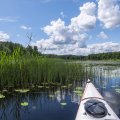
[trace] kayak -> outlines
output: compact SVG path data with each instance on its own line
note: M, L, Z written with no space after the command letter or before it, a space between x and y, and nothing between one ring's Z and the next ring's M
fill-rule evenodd
M78 109L77 116L76 114L76 119L74 120L120 120L117 115L116 115L112 109L105 100L95 87L90 80L88 80L86 86L81 100L80 105Z

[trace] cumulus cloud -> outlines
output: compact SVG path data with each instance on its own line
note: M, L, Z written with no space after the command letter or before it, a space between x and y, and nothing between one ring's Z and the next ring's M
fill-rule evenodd
M116 51L120 51L120 44L111 42L107 42L103 43L88 45L86 44L90 37L88 34L88 31L92 29L96 26L96 19L97 21L96 14L96 4L93 2L88 2L84 4L79 8L80 12L78 16L71 18L71 20L69 24L67 26L65 23L62 19L59 18L56 20L51 21L50 24L42 28L42 31L46 34L48 38L46 39L42 38L44 39L39 40L34 43L32 43L32 45L36 45L41 52L47 54L57 54L61 55L65 54L82 55L86 55L95 53L99 53ZM99 38L106 39L108 38L107 34L104 34L106 33L102 31L98 36Z
M43 32L49 37L46 39L39 40L35 43L33 44L37 45L40 50L45 53L53 53L53 52L57 54L67 54L72 51L72 52L74 51L74 53L78 51L75 51L74 49L84 48L83 49L87 47L86 42L88 39L89 41L89 36L86 32L94 27L96 23L96 19L95 14L96 6L94 2L87 2L89 3L85 3L81 8L80 6L80 14L76 17L71 18L71 20L70 24L66 25L65 26L65 22L59 18L60 19L55 20L50 22L50 24L42 28ZM63 12L60 14L63 15Z
M112 52L120 51L120 44L118 43L109 42L105 42L105 43L94 44L87 47L90 49L90 53L99 53Z
M6 33L2 31L0 31L0 42L4 42L9 40L10 36Z
M84 45L82 46L82 43L84 43L86 39L89 39L89 37L86 33L82 33L78 31L79 32L74 31L73 29L68 26L66 26L64 21L63 21L59 18L58 20L54 21L51 22L50 25L45 26L43 29L43 31L50 37L48 38L52 40L50 41L54 44L60 44L58 45L65 44L75 44L77 42L81 42L81 46L80 44L81 47L86 46Z
M118 3L118 0L99 0L98 5L98 18L103 24L105 28L112 28L120 26L120 6L116 3Z
M28 26L22 25L19 27L24 30L31 30L32 28Z
M99 38L104 39L108 39L109 38L107 34L103 31L101 32L96 36Z
M89 2L85 3L81 8L80 6L80 11L81 11L79 15L78 16L71 19L71 23L70 27L75 30L77 31L84 30L88 30L95 27L96 23L96 18L95 14L96 8L96 4L93 2Z
M108 42L96 44L88 45L88 46L84 48L80 48L78 44L73 44L65 45L65 44L61 46L56 46L58 45L53 44L50 42L43 40L44 41L40 40L42 41L37 41L37 43L33 45L36 45L37 44L39 48L40 51L45 54L51 54L66 55L70 54L75 55L84 55L93 54L100 53L113 52L120 51L120 44L118 43ZM44 44L42 43L43 41L44 43Z

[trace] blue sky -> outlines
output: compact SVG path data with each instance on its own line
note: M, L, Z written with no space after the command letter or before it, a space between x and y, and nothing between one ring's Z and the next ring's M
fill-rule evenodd
M28 42L26 35L32 33L33 35L33 39L30 45L34 45L38 46L39 50L44 53L57 54L66 54L85 55L93 53L105 52L120 51L120 5L119 0L106 0L108 1L102 0L0 0L0 41L11 41L20 43L26 46Z

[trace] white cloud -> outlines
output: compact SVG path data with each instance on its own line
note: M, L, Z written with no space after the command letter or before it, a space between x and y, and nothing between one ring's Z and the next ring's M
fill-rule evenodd
M0 31L0 42L4 42L9 40L10 36L6 33L2 31Z
M31 30L32 28L28 26L23 25L19 27L22 29L27 30Z
M86 3L81 7L80 8L81 13L76 17L75 17L71 19L71 23L70 27L75 30L78 31L83 30L81 31L86 30L88 30L95 27L96 23L96 18L95 14L96 8L96 4L93 2L88 2Z
M66 44L75 44L76 42L80 43L80 45L79 43L80 47L84 47L86 46L85 43L86 40L90 38L89 37L86 33L77 32L73 30L69 26L65 26L64 20L63 22L61 19L57 19L59 20L53 21L51 22L50 25L45 26L43 29L44 32L48 35L50 40L51 40L53 44L61 45Z
M65 22L60 19L60 18L56 20L50 22L50 25L48 25L41 29L48 35L48 39L43 39L36 42L36 44L39 48L44 50L45 51L50 51L51 49L51 52L56 50L60 50L60 48L63 52L67 53L67 47L71 49L75 46L75 48L86 48L86 40L89 40L89 35L84 31L94 28L95 24L96 24L96 20L95 13L96 7L95 3L91 2L92 3L88 2L89 3L85 3L81 8L80 6L80 14L78 16L71 19L71 23L69 25L65 25ZM61 14L63 14L62 12ZM66 47L66 51L65 49Z
M70 24L66 25L64 21L59 18L60 19L55 20L50 22L50 24L42 28L43 32L49 37L46 39L42 39L35 42L37 43L32 43L32 45L36 45L41 52L47 54L60 54L58 55L65 54L82 55L86 55L94 53L98 53L101 52L101 53L105 52L120 51L120 44L109 42L96 44L90 45L86 45L86 41L90 39L90 36L86 33L90 30L93 29L96 25L96 4L93 2L87 2L89 3L85 3L81 8L80 6L80 13L78 16L71 18L71 20ZM107 39L108 37L103 31L97 36L103 39Z
M90 49L90 53L99 53L112 52L120 51L120 44L118 43L108 42L104 42L106 43L102 43L90 45L87 47Z
M120 44L118 43L108 42L96 44L88 45L88 46L84 48L80 48L78 44L79 43L66 45L64 44L61 46L60 46L53 44L48 40L44 41L46 40L40 40L42 41L37 41L36 44L33 44L38 46L40 51L45 54L52 54L65 55L69 54L76 55L84 55L93 54L100 53L113 52L120 51Z
M104 39L108 39L109 38L107 34L103 31L101 32L96 36L99 38Z
M1 17L0 20L0 22L16 22L18 18L19 17Z
M120 6L117 4L118 0L99 0L98 5L98 18L103 24L105 28L112 28L120 26Z

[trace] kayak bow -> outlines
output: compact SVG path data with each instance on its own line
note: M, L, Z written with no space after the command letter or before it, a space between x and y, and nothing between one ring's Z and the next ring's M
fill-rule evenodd
M89 79L88 81L85 88L84 93L81 100L80 105L78 110L77 115L75 120L120 120L117 115L116 115L112 109L104 99L95 87Z

